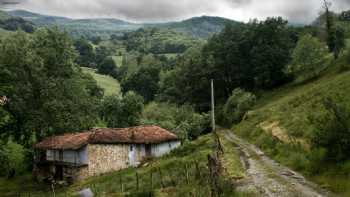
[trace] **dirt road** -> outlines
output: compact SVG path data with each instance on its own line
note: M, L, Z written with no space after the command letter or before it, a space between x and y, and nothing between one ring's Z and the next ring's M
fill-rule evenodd
M245 181L245 187L252 187L260 193L258 195L270 197L315 197L334 196L317 185L308 181L300 174L286 167L281 165L268 157L259 149L253 145L240 138L230 131L222 131L223 136L228 140L235 144L237 149L241 154L241 159L243 164L246 169L248 177Z

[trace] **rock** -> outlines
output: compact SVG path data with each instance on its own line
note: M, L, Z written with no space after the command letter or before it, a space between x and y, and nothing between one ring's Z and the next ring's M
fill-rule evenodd
M79 197L93 197L94 195L90 188L85 188L87 189L84 189L78 192Z
M290 171L284 171L280 174L286 176L293 176L296 174Z

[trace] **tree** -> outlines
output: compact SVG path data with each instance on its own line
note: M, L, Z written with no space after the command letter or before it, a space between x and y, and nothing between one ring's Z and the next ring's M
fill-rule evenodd
M101 114L102 119L106 122L108 127L115 128L120 128L124 127L135 126L139 124L144 105L143 104L143 98L133 92L127 92L123 97L116 95L105 97L102 103Z
M94 94L97 86L96 82L82 73L78 66L74 64L77 55L72 42L67 34L54 29L41 29L32 34L27 34L22 32L18 32L10 35L0 42L0 76L5 77L0 79L0 94L8 97L10 101L3 107L9 115L13 121L0 128L4 135L12 136L16 142L19 141L24 144L34 133L39 139L49 135L82 130L91 128L97 121L98 117L97 108L100 97Z
M339 55L341 52L344 47L345 49L345 30L343 28L339 27L337 27L335 32L334 51L334 55L335 59L338 59Z
M80 38L74 42L74 45L76 49L79 53L79 57L76 60L77 64L81 66L91 67L95 67L94 56L95 56L94 52L93 47L85 38Z
M337 162L346 160L348 157L350 149L350 113L345 106L336 103L331 99L325 98L322 103L323 105L324 113L319 113L310 115L309 119L312 125L314 125L315 129L311 137L311 142L315 149L317 148L326 150L326 159L332 162Z
M9 178L11 178L16 175L23 173L27 166L25 165L27 165L25 161L25 151L24 147L18 144L11 141L10 141L3 145L0 145L0 175L4 175L8 177Z
M142 123L147 124L158 125L162 127L170 130L176 133L178 137L182 138L184 140L194 140L201 135L211 131L210 126L210 118L209 114L205 113L196 113L193 107L188 105L183 105L179 106L175 104L165 103L160 103L152 102L147 105L143 111L142 116Z
M247 111L251 109L256 102L256 96L250 92L246 92L241 89L237 88L237 89L233 90L232 94L227 101L224 107L224 113L227 119L229 125L233 123L237 123L241 121L244 115Z
M103 62L107 57L111 55L111 53L109 49L107 47L103 46L100 46L96 48L95 57L94 63L95 62L97 66L98 68L99 66L99 65L103 63Z
M106 75L109 75L113 77L117 78L118 73L117 72L117 66L115 62L112 57L107 57L107 59L106 57L102 63L98 65L98 73Z
M158 93L159 89L159 83L158 85L160 78L159 76L160 72L160 68L156 66L142 66L141 68L134 73L132 73L128 76L127 76L121 81L121 85L123 93L130 91L134 91L144 97L145 101L148 102L154 100L156 94Z
M30 22L23 20L25 19L15 17L11 17L11 18L4 20L0 20L0 27L2 27L4 29L12 31L22 30L28 33L33 33L35 29L34 24Z
M328 53L325 44L321 43L318 39L308 34L302 36L298 42L296 47L293 52L291 65L287 69L287 73L291 74L295 77L297 82L302 82L313 78L319 76L320 72L327 68L327 57Z
M280 86L290 80L283 71L291 59L291 52L295 45L294 41L295 35L291 28L287 26L287 22L281 18L269 18L265 21L254 21L246 25L234 26L229 25L220 33L210 38L204 46L199 45L188 49L177 61L175 68L162 76L160 84L160 98L165 99L181 104L188 102L195 105L196 109L206 111L210 109L210 97L208 97L210 86L209 79L214 79L217 88L215 92L218 103L225 103L227 99L235 88L241 87L249 91L253 91L259 89L268 89ZM174 87L166 87L170 85Z
M100 36L94 36L90 38L91 42L95 45L98 45L102 40Z
M336 29L334 23L334 18L333 14L329 10L332 4L327 0L323 0L323 6L325 10L326 24L327 39L327 43L330 53L331 51L334 55L335 59L337 59L341 50L344 46L344 34L341 29Z

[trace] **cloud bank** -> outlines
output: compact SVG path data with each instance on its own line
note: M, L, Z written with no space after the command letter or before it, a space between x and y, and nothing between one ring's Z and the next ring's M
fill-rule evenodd
M190 17L204 15L219 16L233 19L241 21L247 21L254 18L263 19L269 16L282 16L296 23L307 23L312 21L318 14L321 10L322 6L322 0L9 0L12 1L18 1L22 3L12 6L17 9L24 9L44 14L63 16L74 18L104 18L109 17L122 19L137 22L160 22L185 19ZM332 10L336 11L350 9L350 0L333 0Z

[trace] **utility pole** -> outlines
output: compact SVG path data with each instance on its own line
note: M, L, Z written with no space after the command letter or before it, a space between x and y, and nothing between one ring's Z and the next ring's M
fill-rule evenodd
M215 132L215 108L214 93L214 82L212 78L211 81L211 110L212 126L212 131Z

